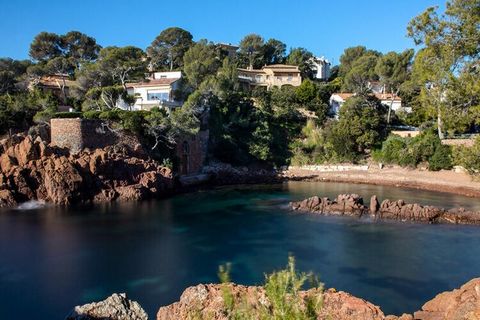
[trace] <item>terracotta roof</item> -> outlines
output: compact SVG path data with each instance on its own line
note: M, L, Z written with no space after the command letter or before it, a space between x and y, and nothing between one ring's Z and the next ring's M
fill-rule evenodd
M43 76L39 81L39 85L45 87L50 87L57 88L63 85L63 81L65 78L65 83L66 87L70 87L76 84L76 82L69 79L68 75L49 75L47 76Z
M341 99L345 100L349 98L355 94L352 93L334 93L331 95L336 95L340 97Z
M401 101L401 98L398 96L394 94L374 94L375 97L380 100L391 100L393 96L393 100L395 101ZM345 100L356 94L352 93L334 93L331 95L336 95L340 97L341 99Z
M153 79L149 81L134 83L127 83L126 86L128 88L144 87L163 86L168 86L180 79L181 78L163 78L159 79Z
M277 69L279 68L284 69L293 69L298 70L298 66L292 65L278 64L274 64L272 65L267 65L262 68L262 69L266 68Z
M263 70L256 69L252 69L238 68L238 71L247 73L258 74L265 74L265 71Z
M378 93L374 95L380 100L391 100L393 98L394 101L401 101L401 98L398 96L394 94L378 94Z

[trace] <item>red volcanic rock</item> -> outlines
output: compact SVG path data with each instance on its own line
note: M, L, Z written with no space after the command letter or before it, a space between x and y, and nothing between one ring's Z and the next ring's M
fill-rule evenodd
M12 206L20 202L30 200L41 200L58 204L68 204L80 202L123 200L139 200L155 196L159 192L169 189L173 186L172 172L168 169L160 166L157 162L147 158L138 158L129 154L128 150L116 147L109 147L92 151L86 150L71 155L64 149L49 146L37 137L34 142L30 136L25 137L17 135L8 141L2 140L0 144L3 151L0 157L0 190L9 190L0 194L0 206Z
M372 214L376 214L378 211L380 207L380 205L376 195L374 195L371 197L370 204L370 213Z
M211 284L205 285L201 284L196 286L187 288L181 296L179 301L167 306L160 308L157 314L157 320L197 319L228 320L225 309L224 295L222 289L224 285L232 295L236 301L245 301L255 310L261 305L268 307L270 304L266 295L263 287L251 286L245 286L233 284L219 285L221 284ZM353 296L345 292L337 292L332 289L323 292L317 289L300 292L299 295L304 299L321 296L323 303L318 319L359 320L381 320L385 319L383 312L376 306L362 299Z
M363 200L358 194L341 194L333 201L328 198L320 198L316 196L297 202L291 202L290 205L293 210L306 211L327 215L343 215L343 214L355 216L362 215L368 208L363 204Z
M438 295L433 299L423 305L422 310L414 313L414 319L423 320L435 320L439 319L446 320L480 320L480 278L475 278L463 285L460 289L456 289L452 291L442 293Z
M327 198L320 198L316 196L297 202L291 202L290 206L293 210L304 211L325 215L339 215L360 216L368 211L377 218L390 220L409 221L433 223L442 223L463 224L480 225L480 212L474 212L459 208L447 210L431 206L423 206L415 203L409 204L402 200L393 201L386 199L379 206L377 197L375 195L371 197L370 204L370 208L364 206L362 198L356 194L346 195L341 194L333 201Z
M17 203L10 190L0 190L0 207L8 207L15 206Z

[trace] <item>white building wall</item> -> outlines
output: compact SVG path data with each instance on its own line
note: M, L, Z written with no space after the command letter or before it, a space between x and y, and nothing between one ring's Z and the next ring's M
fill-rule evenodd
M156 72L152 73L152 79L160 79L165 78L169 79L176 78L181 78L182 76L181 71L173 71L171 72Z

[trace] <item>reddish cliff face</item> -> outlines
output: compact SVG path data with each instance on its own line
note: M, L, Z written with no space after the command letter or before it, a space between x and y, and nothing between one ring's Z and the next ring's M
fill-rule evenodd
M109 147L92 151L84 150L75 154L70 154L68 150L49 146L39 138L34 140L29 136L16 136L11 139L0 141L0 207L14 206L21 202L29 200L37 200L60 204L67 204L83 202L100 202L118 200L140 200L158 195L172 187L172 174L170 170L161 166L156 162L147 158L141 158L134 155L125 148L117 147Z

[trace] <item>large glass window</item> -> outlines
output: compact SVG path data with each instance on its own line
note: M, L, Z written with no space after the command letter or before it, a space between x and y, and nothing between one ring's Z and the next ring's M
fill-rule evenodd
M165 92L148 92L147 95L147 100L151 101L152 100L156 100L160 101L167 100L168 102L169 98L169 93Z

